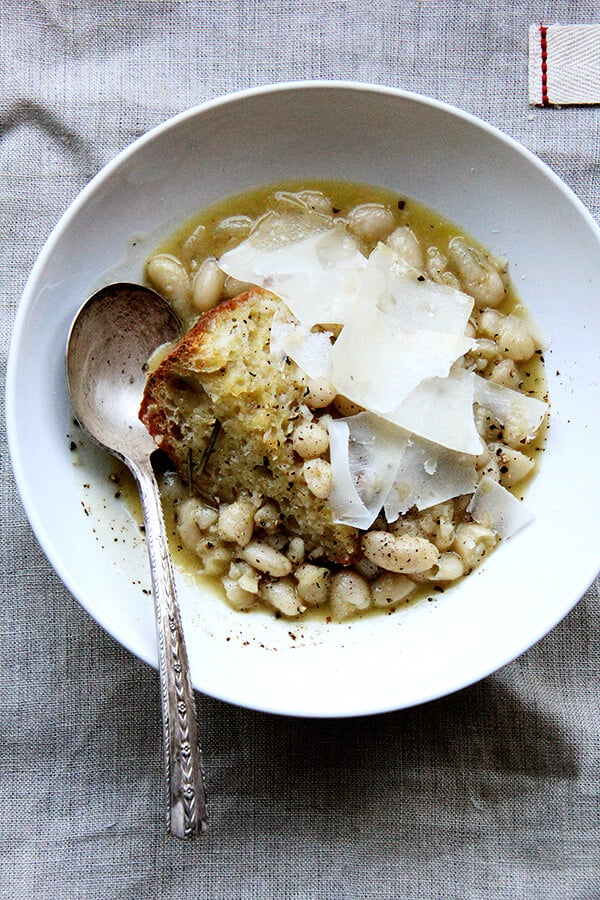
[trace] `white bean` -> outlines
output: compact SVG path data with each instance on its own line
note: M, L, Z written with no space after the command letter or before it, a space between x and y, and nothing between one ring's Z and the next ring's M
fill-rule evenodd
M502 354L515 361L525 361L531 358L535 352L536 346L532 333L526 321L518 316L510 313L502 322L498 342L499 349Z
M389 530L392 534L400 536L402 535L420 536L420 523L413 518L408 518L399 517L395 522L390 524Z
M381 608L392 606L405 600L416 588L416 584L404 575L390 572L386 572L380 576L377 580L372 583L371 588L374 606Z
M435 543L440 551L447 550L452 545L454 538L454 526L453 521L443 520L440 521L435 539Z
M524 361L530 358L535 353L536 345L531 329L526 321L516 314L503 315L492 309L485 309L479 318L479 327L481 332L496 339L500 353L514 361Z
M267 543L259 541L252 541L242 551L240 556L256 569L261 572L277 578L288 575L292 569L292 563L284 554L272 547Z
M295 568L294 573L297 583L297 588L298 594L302 602L308 606L319 606L326 602L328 595L331 577L330 571L326 568L307 563L303 563Z
M389 236L394 227L394 217L392 212L382 204L372 203L366 203L354 207L347 215L348 228L360 238L368 242L383 241Z
M331 464L327 461L320 458L305 461L303 465L303 475L307 486L313 495L320 499L326 499L329 495L331 491L332 479L332 471Z
M245 561L237 559L232 562L228 573L228 577L233 580L238 582L245 591L256 594L258 590L259 577L257 571Z
M224 540L234 542L243 548L251 541L254 528L254 518L255 506L247 497L241 497L230 504L222 505L219 510L217 527L220 535Z
M456 527L453 549L462 557L467 571L476 567L484 557L496 544L498 540L497 535L489 529L476 523L462 523Z
M412 230L408 226L404 225L397 228L388 236L386 243L394 252L399 257L410 266L420 270L424 268L424 257L422 248L417 238Z
M196 517L197 510L202 509L201 502L191 497L181 502L177 506L177 531L185 547L193 552L197 552L198 545L202 538L202 531L198 524Z
M449 243L448 250L449 256L454 264L463 283L464 288L479 304L494 307L499 306L505 295L505 284L500 274L489 259L468 244L463 237L455 236Z
M495 339L499 337L502 325L502 321L506 317L495 309L485 308L478 317L478 326L479 332L488 338Z
M323 456L327 451L329 447L329 432L323 426L316 422L305 422L295 428L292 437L292 445L295 452L304 459L312 459Z
M521 446L528 443L533 440L537 432L532 432L530 423L525 413L517 408L513 407L509 415L506 416L502 430L502 439L505 444L517 449Z
M269 534L273 534L277 532L282 520L282 516L279 506L273 501L267 501L259 507L254 516L254 523Z
M307 208L323 215L331 216L333 211L331 200L322 192L317 190L307 190L297 193L298 198L303 204Z
M498 357L499 353L499 349L497 343L490 338L481 338L476 341L476 345L470 352L474 355L479 355L487 362Z
M284 578L274 581L266 581L262 582L259 588L259 596L261 600L288 617L294 617L304 612L306 608L301 602L294 583L291 578Z
M496 457L491 453L486 460L480 465L478 461L478 468L482 475L485 475L491 478L496 482L500 482L500 466Z
M305 376L304 381L306 385L306 392L304 398L304 403L311 409L319 409L324 408L332 403L336 395L336 391L332 384L325 378L317 378L315 379Z
M436 562L428 573L425 573L429 581L453 581L461 577L464 573L464 566L462 558L455 552L450 551L441 554Z
M483 406L476 405L475 409L474 418L476 429L485 442L493 440L497 437L501 427L499 421Z
M264 541L269 545L279 551L283 551L284 547L288 544L288 538L284 532L277 532L273 534L268 534Z
M205 506L201 501L194 497L188 497L177 504L177 514L178 524L184 525L190 518L201 531L205 531L217 521L218 515L217 511L210 507Z
M433 543L424 538L407 534L397 535L381 531L366 532L362 539L362 548L366 557L385 570L407 574L423 572L431 567L439 557L439 552Z
M243 588L240 582L229 577L225 576L222 581L226 596L229 602L235 609L240 611L254 607L257 603L257 598L256 594L248 591Z
M189 497L189 492L187 487L178 475L172 472L167 471L161 476L159 480L161 497L166 500L171 504L179 504Z
M293 537L289 542L289 544L286 555L294 565L297 565L303 563L305 552L305 541L300 537Z
M521 380L521 376L513 360L508 358L498 361L493 367L489 377L490 381L500 385L514 389L518 389Z
M335 573L331 580L330 597L331 610L333 618L340 621L353 615L358 611L367 609L371 604L371 591L368 581L354 571L350 570Z
M444 502L431 507L428 511L429 515L427 516L422 513L420 517L421 527L440 551L448 549L452 544L454 537L454 505L450 502ZM427 523L427 529L423 528L424 523ZM489 453L486 453L486 459L489 459Z
M173 305L176 311L181 315L185 315L190 299L190 283L188 275L184 266L176 257L168 254L159 254L150 258L146 266L146 275L152 286Z
M220 300L224 287L225 273L219 268L215 257L208 257L200 265L194 277L192 285L192 302L195 309L199 312L204 312L216 306Z
M224 546L213 545L212 541L206 539L201 542L198 552L203 562L203 570L205 574L219 577L226 574L230 566L232 558L232 553L230 549Z
M362 558L357 561L354 565L355 570L369 581L372 581L380 572L379 567L363 556Z
M436 246L432 246L428 248L426 255L426 269L430 278L437 283L448 285L456 289L460 288L460 283L454 274L447 270L447 259Z
M420 529L429 539L436 533L438 521L438 516L435 506L422 511L419 516L419 523Z

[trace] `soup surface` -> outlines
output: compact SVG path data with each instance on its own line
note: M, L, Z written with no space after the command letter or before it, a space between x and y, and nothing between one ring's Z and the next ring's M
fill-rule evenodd
M541 453L547 408L542 347L535 326L513 291L507 265L451 223L411 199L361 184L311 182L271 186L222 202L189 221L148 258L147 281L171 302L188 330L180 345L160 349L149 363L150 372L141 416L170 460L160 482L178 551L198 573L218 580L228 603L241 611L267 607L290 618L316 613L340 621L376 608L390 611L424 596L434 596L473 571L501 540L510 538L530 519L521 499Z

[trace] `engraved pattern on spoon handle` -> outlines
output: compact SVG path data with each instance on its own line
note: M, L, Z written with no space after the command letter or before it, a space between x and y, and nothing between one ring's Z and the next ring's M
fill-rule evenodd
M155 608L162 708L165 777L167 794L167 830L179 838L190 838L206 828L206 802L201 753L199 749L195 703L174 580L172 563L168 547L158 489L150 461L146 459L130 465L140 491L151 573Z

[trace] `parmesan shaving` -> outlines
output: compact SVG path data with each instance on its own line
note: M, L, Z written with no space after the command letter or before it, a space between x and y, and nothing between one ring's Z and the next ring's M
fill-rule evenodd
M329 370L329 358L332 347L331 341L332 333L325 331L314 332L294 318L283 304L278 310L273 318L270 339L270 350L271 358L281 362L287 357L291 358L308 376L314 379L326 378Z
M394 484L385 502L384 509L387 522L394 522L400 514L405 514L413 505L419 510L428 508L434 505L474 491L477 484L478 474L474 458L446 450L431 443L413 438L408 443L402 455Z
M496 532L501 539L505 540L509 538L532 521L534 517L521 502L508 491L486 474L481 480L467 508L474 521Z
M286 304L300 322L309 328L316 324L344 324L357 293L361 277L367 262L359 249L358 241L341 224L319 230L300 239L282 243L270 242L268 237L274 229L269 220L260 224L250 237L221 257L218 265L227 274L239 280L257 285L278 295Z
M473 411L473 382L471 373L459 369L446 378L435 377L422 380L414 390L386 418L403 428L419 436L456 452L473 455L479 455L483 448L482 441L476 429Z
M369 412L365 412L343 419L331 420L329 424L332 473L332 489L329 502L335 521L364 529L370 527L383 507L387 521L391 523L414 506L420 510L464 494L472 493L477 485L478 475L474 458L452 452L411 435Z
M472 340L463 336L427 331L412 331L404 329L398 320L377 308L357 304L333 347L330 359L329 379L344 396L364 407L386 417L426 378L447 376L453 363L472 346Z
M400 322L405 329L431 331L464 336L465 330L473 309L474 301L472 297L447 285L436 283L428 279L418 270L409 266L384 244L380 243L371 253L362 279L358 302L377 307Z
M445 284L436 284L397 256L391 248L380 242L366 261L354 236L329 217L304 211L266 214L247 240L222 256L219 265L230 276L259 286L279 296L284 302L272 321L270 354L274 361L292 359L309 378L327 380L337 393L367 410L355 416L328 420L332 485L328 502L335 522L367 530L383 510L389 524L414 507L419 511L466 494L474 494L468 508L474 520L496 531L501 538L509 537L532 517L511 494L486 475L479 481L476 459L486 447L476 428L475 403L489 411L503 425L510 424L532 438L538 430L548 407L543 402L487 380L454 364L477 343L464 335L475 303L472 297ZM336 341L330 331L313 330L315 326L342 325Z
M547 404L542 401L501 385L495 384L474 373L474 400L490 412L503 425L509 423L519 427L529 440L534 437L541 425L548 408Z
M340 419L329 421L330 453L330 458L332 469L332 485L328 500L334 522L354 526L365 530L369 528L375 518L363 501L357 490L352 477L349 455L349 428L346 420Z
M330 456L332 468L332 489L328 499L335 521L365 529L371 526L379 513L395 479L400 461L408 440L397 428L367 412L342 419L333 419L329 421L330 444Z

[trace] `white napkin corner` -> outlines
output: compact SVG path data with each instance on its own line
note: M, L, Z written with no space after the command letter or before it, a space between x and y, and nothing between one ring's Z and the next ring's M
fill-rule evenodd
M600 25L544 25L530 25L529 32L529 101L531 105L546 106L585 105L600 104Z

